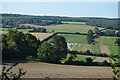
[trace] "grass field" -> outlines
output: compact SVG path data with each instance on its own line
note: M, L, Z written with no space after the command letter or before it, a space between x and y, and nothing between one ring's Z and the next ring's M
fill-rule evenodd
M117 38L118 37L113 37L102 36L101 35L100 40L99 42L102 44L100 45L115 45L115 41Z
M73 51L78 51L82 50L82 48L84 44L75 44L75 46L74 44L70 50Z
M91 28L95 28L95 26L84 25L76 24L77 25L73 24L59 24L54 26L59 26L57 27L61 26L65 26L66 28L66 26L73 27L80 27ZM52 25L51 24L51 26L52 26Z
M79 35L69 34L57 34L62 36L65 37L66 41L69 43L76 43L83 44L87 43L86 38L87 37L83 35Z
M91 56L81 55L76 55L76 58L73 59L73 61L86 61L86 58L90 58L94 60L97 58L95 56ZM64 63L69 59L70 55L71 54L67 54L67 58L63 60L60 61L63 63Z
M24 32L28 32L29 30L33 30L31 29L16 29L19 31ZM0 30L6 31L10 29L11 28L0 28Z
M68 21L70 22L66 21L62 21L62 23L73 24L81 25L85 25L87 23L85 22L72 22Z
M112 45L110 45L108 46L110 51L111 51L112 54L119 54L120 46Z
M91 45L91 50L93 53L100 54L100 46L98 45Z
M56 28L49 28L48 27L47 32L52 32L53 29L55 33L56 32L69 32L76 33L74 32L86 33L89 31L87 30L79 30L75 29L77 30L72 29L68 29Z
M108 46L109 49L112 54L118 54L118 51L120 47L118 47L115 43L115 39L116 41L117 37L113 37L101 36L100 39L100 41L99 41L101 45L105 45Z

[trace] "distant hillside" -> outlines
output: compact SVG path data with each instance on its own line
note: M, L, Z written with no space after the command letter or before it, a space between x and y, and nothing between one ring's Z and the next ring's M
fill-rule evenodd
M37 16L29 15L13 14L0 14L0 18L2 15L2 19L1 18L0 20L2 20L2 22L3 27L8 26L6 27L11 27L18 26L20 24L32 24L44 26L54 24L62 24L61 21L66 21L81 22L86 22L86 25L88 25L100 27L110 29L114 29L118 30L119 29L118 26L118 20L120 19L116 18L108 18L92 17L68 17L52 16Z

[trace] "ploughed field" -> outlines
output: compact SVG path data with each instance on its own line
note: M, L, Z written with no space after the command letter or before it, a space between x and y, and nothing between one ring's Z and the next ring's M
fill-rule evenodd
M27 71L26 75L22 76L25 78L112 78L113 75L112 70L110 67L106 67L90 66L82 66L66 65L52 64L46 63L19 63L15 68L13 71L13 72L17 72L18 68L22 68ZM7 64L6 66L8 66Z

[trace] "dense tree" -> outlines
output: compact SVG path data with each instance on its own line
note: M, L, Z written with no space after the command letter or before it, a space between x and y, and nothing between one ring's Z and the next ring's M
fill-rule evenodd
M94 27L94 33L95 33L97 37L99 37L100 31L98 30L100 29L96 27L95 29Z
M33 30L28 31L31 32L39 32L46 33L46 31L47 33L46 28L41 27L43 28L37 27L39 28L33 28Z
M95 41L94 40L93 34L94 34L92 30L90 29L87 33L87 40L89 44L91 44Z
M28 33L25 34L21 32L19 32L16 30L11 30L6 34L2 34L2 50L3 56L2 54L4 60L5 59L24 59L28 56L36 56L37 52L38 45L40 45L40 41L36 39L36 37Z
M120 38L117 38L115 42L115 44L118 44L116 45L120 46Z
M56 59L54 59L56 55L56 52L55 54L54 49L51 43L47 42L44 43L40 45L42 46L39 46L38 52L37 55L40 60L40 61L47 62L55 62Z
M67 54L68 50L67 45L67 43L64 37L60 36L54 36L52 39L51 43L52 43L56 51L57 55L58 58L56 58L60 60L61 58L65 58Z
M120 31L118 31L117 33L116 31L116 36L120 37Z
M106 29L108 30L103 31L104 35L109 36L115 36L115 32L116 31L112 30Z
M37 52L38 57L40 60L41 61L45 62L60 63L60 60L64 59L65 57L66 59L68 49L67 48L67 44L64 38L65 37L60 36L57 36L53 37L51 42L46 42L42 44L41 45L38 50L38 54Z

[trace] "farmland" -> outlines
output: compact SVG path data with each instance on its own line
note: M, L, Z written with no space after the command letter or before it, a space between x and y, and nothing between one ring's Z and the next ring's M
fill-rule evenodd
M98 23L96 19L94 19L91 25L90 21L92 18L88 19L88 23L87 21L77 19L73 20L69 19L67 20L63 18L61 19L52 17L52 19L51 20L49 16L49 19L45 16L41 18L34 17L30 18L29 17L23 18L24 17L17 18L15 17L16 15L12 18L14 19L6 17L4 21L2 22L6 25L4 25L4 28L0 28L0 33L5 33L3 37L3 52L4 56L3 59L6 60L5 67L8 59L8 67L9 63L11 62L13 63L19 61L18 62L19 64L15 67L20 68L24 68L27 72L27 74L22 78L75 78L112 78L113 73L112 72L110 67L111 65L111 61L109 57L109 55L114 54L118 54L118 48L120 47L115 44L117 37L111 37L108 33L106 36L107 30L103 28L109 28L114 25L116 25L114 23L110 26L106 20L106 23L102 22L104 19L100 20ZM12 30L7 34L8 27L18 30ZM89 36L93 39L91 43L89 43ZM107 32L111 33L115 31L111 29ZM92 37L91 37L88 32L91 31ZM97 27L98 31L94 31ZM23 62L19 62L21 60L23 60ZM54 38L55 35L59 35L55 37ZM15 72L16 70L17 69L13 70ZM104 29L104 32L103 30L99 29ZM96 34L99 33L100 31L100 34ZM97 25L100 24L102 25Z
M16 72L17 72L17 68L25 68L23 69L27 71L27 74L22 77L23 78L46 78L42 80L48 80L48 78L71 78L71 80L73 80L74 77L74 80L79 80L76 78L89 78L87 79L92 78L112 78L113 73L112 72L111 70L113 70L109 67L104 67L88 66L81 66L67 65L63 65L55 64L43 63L38 62L34 63L19 63L14 70L11 71ZM9 63L7 66L10 65Z
M89 50L94 53L97 54L105 53L109 55L112 54L118 54L118 49L119 47L114 43L117 38L118 37L111 37L103 36L98 39L96 39L97 41L97 43L93 45L94 44L88 44L86 40L86 36L85 35L81 35L67 34L57 34L63 36L64 38L65 36L65 38L67 42L67 43L72 44L71 48L69 49L72 51L85 51ZM107 58L103 58L91 56L80 55L77 55L76 59L75 57L75 61L86 61L84 60L88 57L92 58L95 62L101 62L105 60L109 62L109 59ZM69 58L69 55L68 56Z

